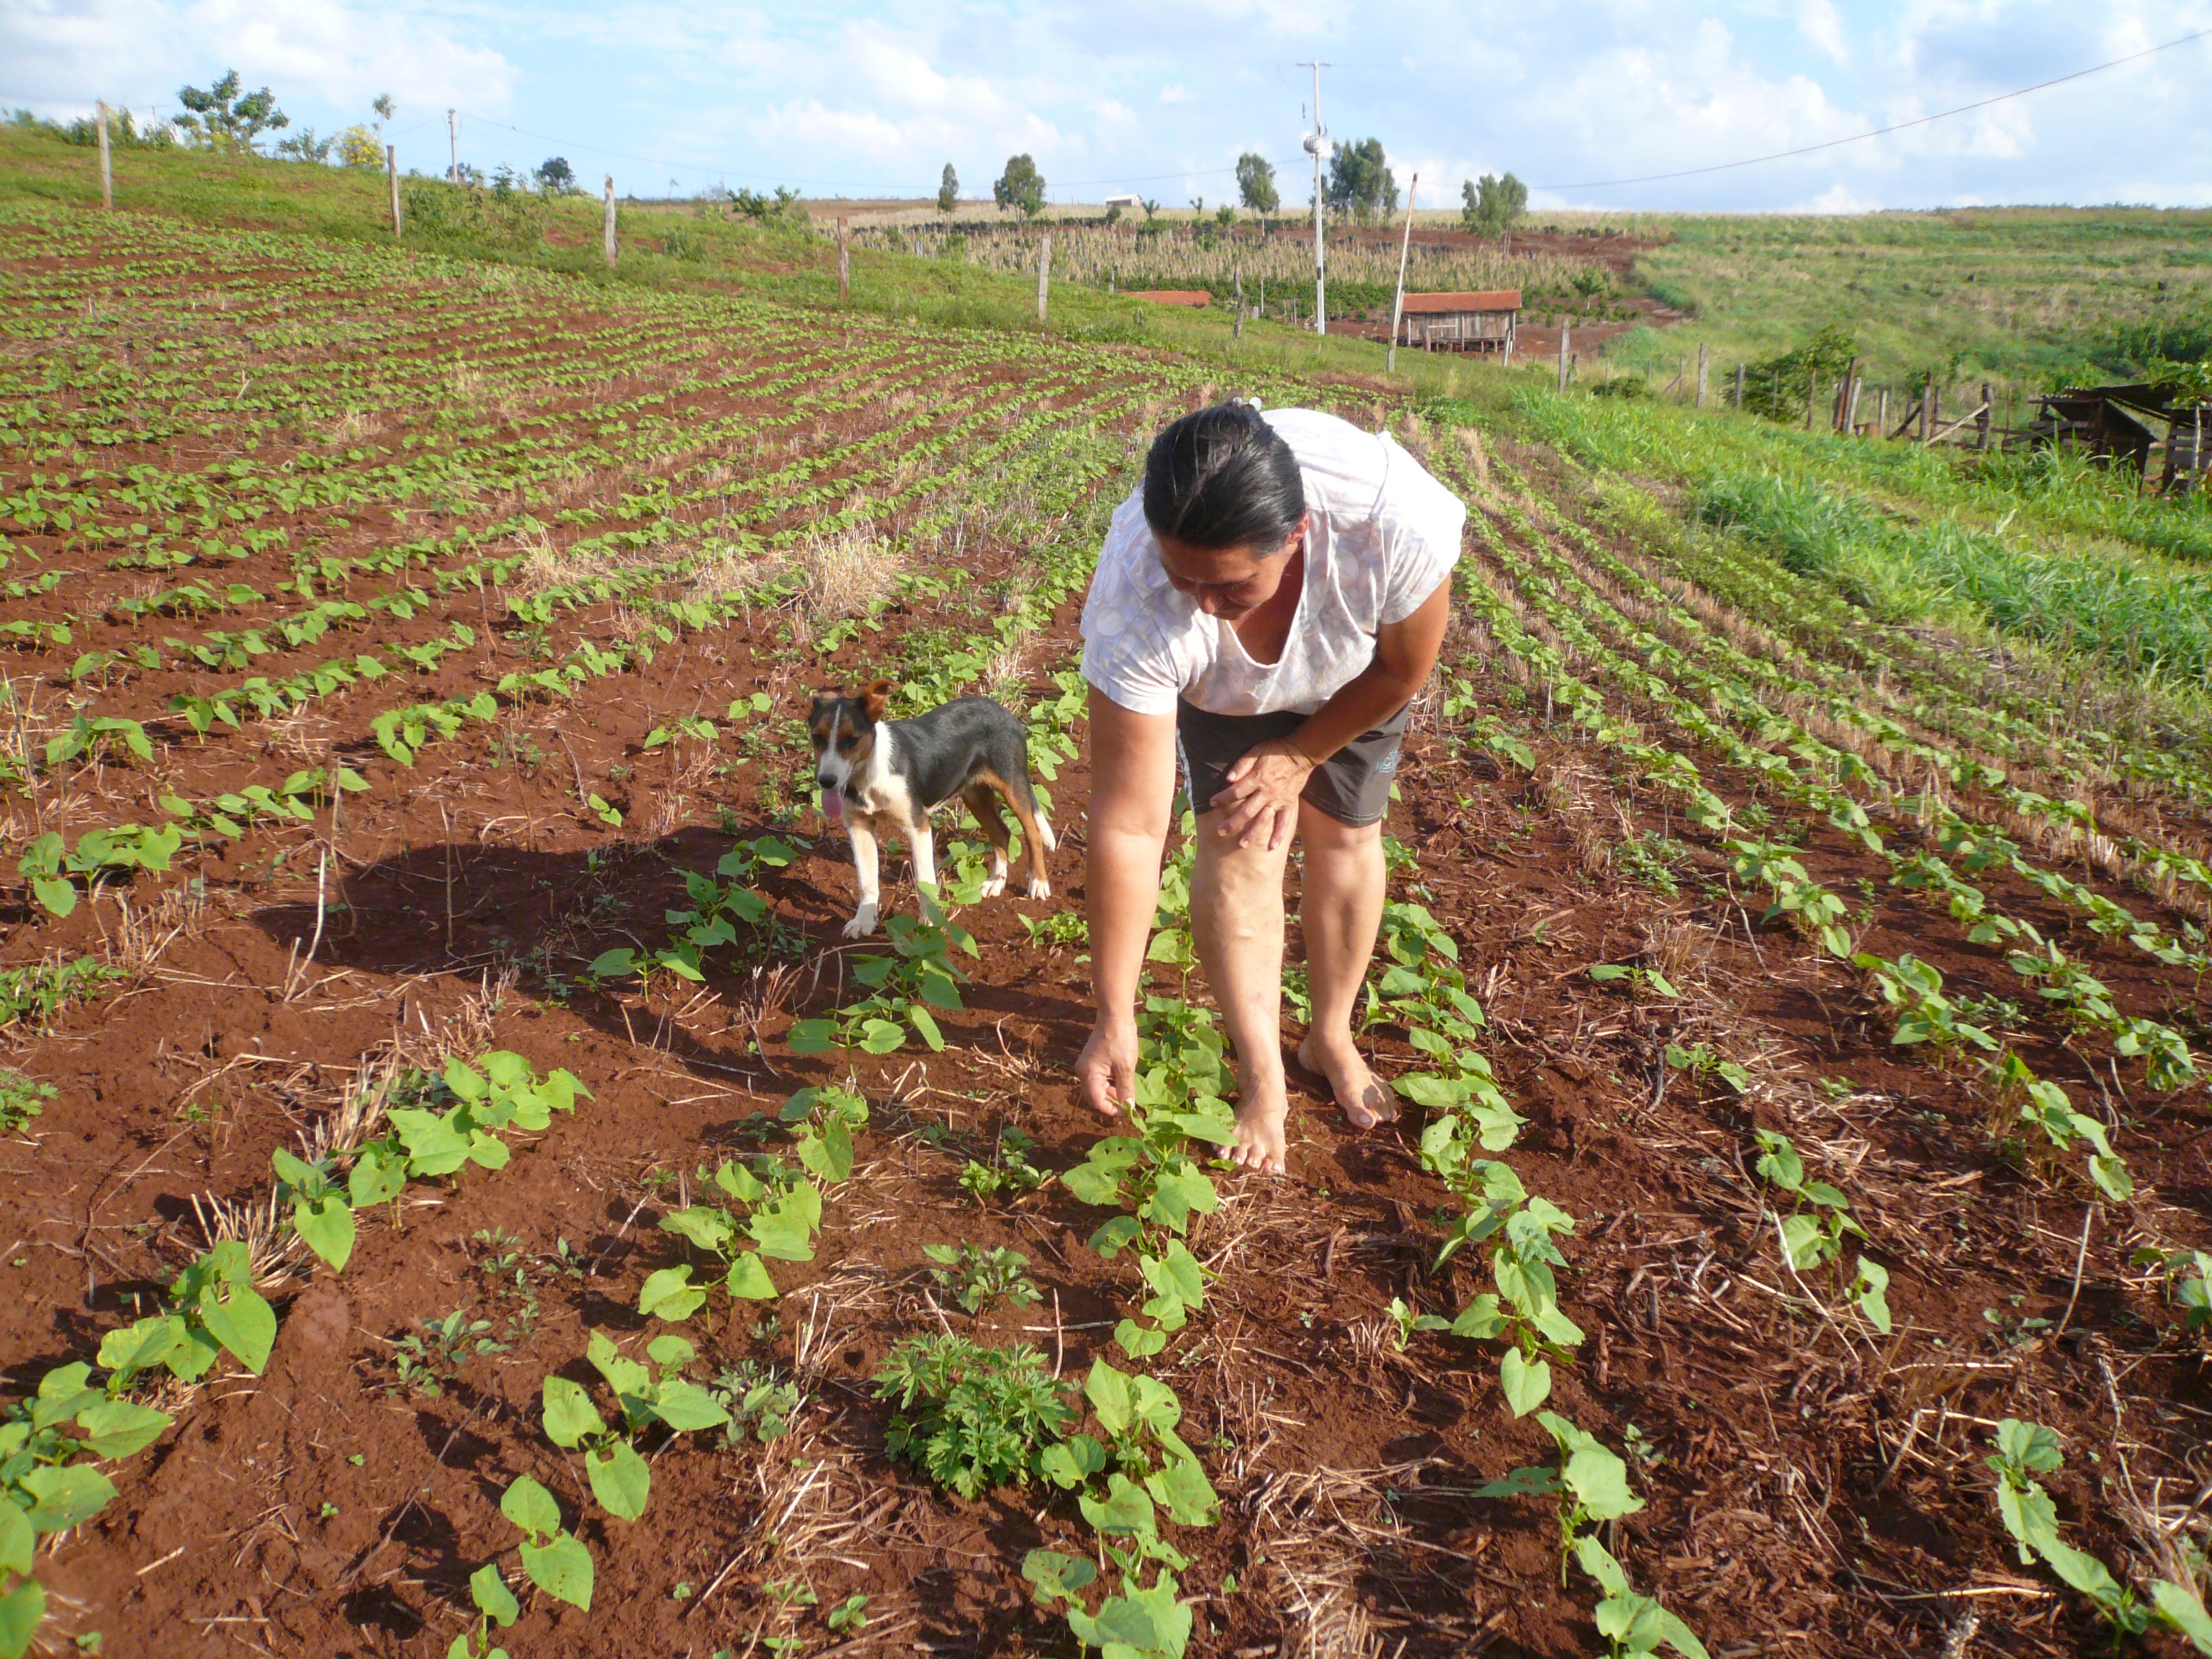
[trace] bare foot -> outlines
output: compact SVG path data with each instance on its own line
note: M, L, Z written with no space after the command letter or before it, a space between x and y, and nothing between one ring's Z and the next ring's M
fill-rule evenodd
M1282 1080L1279 1077L1271 1086L1247 1085L1241 1092L1236 1115L1236 1134L1225 1154L1230 1160L1252 1172L1279 1175L1285 1172L1287 1097Z
M1316 1035L1310 1032L1297 1051L1297 1060L1307 1070L1327 1079L1350 1125L1363 1131L1397 1117L1397 1097L1389 1085L1374 1075L1349 1040L1340 1046L1317 1043Z

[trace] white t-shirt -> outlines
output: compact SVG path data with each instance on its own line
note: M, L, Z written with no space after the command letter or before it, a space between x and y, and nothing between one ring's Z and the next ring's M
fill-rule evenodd
M1282 410L1264 417L1290 447L1302 470L1310 520L1303 592L1279 662L1258 665L1247 654L1230 623L1209 616L1170 584L1141 505L1141 486L1116 510L1094 575L1081 621L1085 680L1121 707L1142 715L1171 713L1179 697L1207 712L1230 715L1316 711L1371 664L1379 625L1404 621L1430 599L1459 556L1467 508L1387 434L1371 434L1336 416L1313 410Z

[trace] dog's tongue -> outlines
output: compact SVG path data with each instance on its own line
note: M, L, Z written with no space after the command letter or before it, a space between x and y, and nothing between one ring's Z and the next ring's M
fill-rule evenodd
M821 798L823 811L827 817L834 823L842 820L844 805L842 789L833 788L823 791Z

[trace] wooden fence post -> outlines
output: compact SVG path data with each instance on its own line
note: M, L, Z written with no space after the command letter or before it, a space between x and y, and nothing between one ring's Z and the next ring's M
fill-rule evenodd
M1735 372L1733 398L1733 406L1738 410L1742 408L1746 375L1746 365L1740 361Z
M96 104L98 127L98 143L103 210L112 211L112 184L109 110L103 100Z
M614 184L611 175L606 175L605 184L604 255L606 264L611 270L616 266L618 255L617 218Z
M1863 386L1863 377L1855 373L1849 380L1844 416L1844 435L1856 435L1859 423L1857 418Z
M1233 295L1235 310L1231 337L1241 339L1245 319L1245 305L1241 277L1241 267L1232 267Z
M1706 404L1709 390L1709 375L1708 369L1709 350L1707 343L1700 343L1698 352L1698 367L1695 398L1695 406L1701 408Z
M1562 321L1560 327L1557 368L1557 389L1561 394L1567 389L1569 372L1569 345L1570 331L1567 325Z
M396 144L387 144L386 149L390 212L392 232L396 242L403 238L403 225L399 187L396 167Z
M1977 418L1977 450L1989 449L1993 422L1992 389L1990 383L1984 382L1981 386L1981 408Z
M840 216L837 220L836 239L838 297L841 304L848 301L849 297L849 239L848 221L846 216Z
M1932 372L1927 376L1921 405L1918 438L1924 444L1931 441L1935 425L1936 386Z
M1047 321L1048 313L1048 280L1052 240L1048 235L1041 236L1037 283L1037 317L1041 325Z
M1876 416L1877 436L1887 437L1888 434L1887 419L1889 406L1889 391L1885 386L1879 392L1877 418Z

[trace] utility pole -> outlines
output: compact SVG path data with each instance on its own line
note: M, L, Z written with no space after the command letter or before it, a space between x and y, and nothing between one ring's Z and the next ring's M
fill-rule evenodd
M403 226L399 187L396 168L396 144L386 144L386 152L391 220L395 243L403 238Z
M1405 227L1401 237L1401 252L1394 300L1390 340L1387 356L1386 372L1395 374L1395 364L1402 313L1405 275L1409 249L1411 224L1414 208L1414 197L1418 190L1418 173L1411 176L1408 189Z
M1298 64L1313 70L1313 131L1305 137L1302 145L1314 158L1314 209L1316 280L1315 327L1317 334L1327 334L1323 185L1323 165L1334 153L1321 116L1319 71L1333 64L1315 60Z
M449 166L448 184L458 184L458 165L457 111L449 107L448 113L449 139Z

